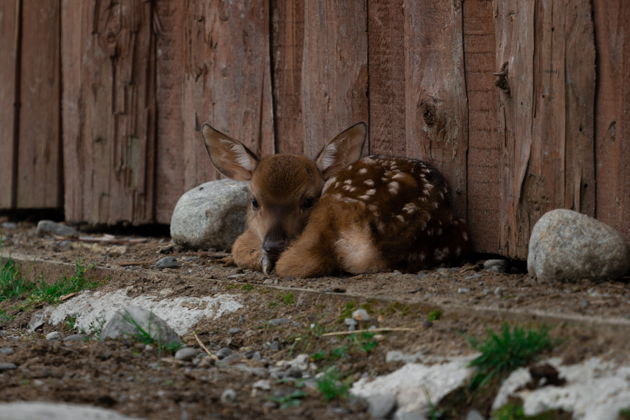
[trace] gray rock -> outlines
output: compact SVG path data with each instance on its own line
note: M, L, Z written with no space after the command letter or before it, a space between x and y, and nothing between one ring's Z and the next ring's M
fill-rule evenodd
M59 332L55 331L48 333L45 338L50 341L60 340L61 339L61 335Z
M461 287L463 288L458 288L457 291L458 294L466 294L470 292L470 289L468 288Z
M396 396L391 393L386 394L381 394L371 395L367 400L368 406L368 410L372 417L376 419L382 419L387 418L392 412L395 408L396 404Z
M195 348L189 347L184 347L180 349L175 353L175 359L185 361L189 361L193 359L199 352L199 350Z
M153 313L145 309L135 306L130 305L116 312L109 322L105 325L100 335L101 340L108 338L132 338L142 332L141 329L150 335L154 340L158 341L164 345L174 343L182 344L182 340L174 330L162 319Z
M352 314L352 318L357 321L368 321L371 319L370 316L366 310L361 308L361 309L354 310Z
M485 419L479 412L479 411L472 409L474 410L471 410L467 413L466 420L485 420Z
M508 272L509 268L509 264L507 260L501 259L488 259L483 264L484 269L495 272L499 273L503 273Z
M228 334L232 335L237 334L242 331L241 330L241 329L235 327L228 329Z
M351 318L345 318L344 321L345 325L347 325L349 331L354 331L357 327L358 323L355 319Z
M68 336L63 339L64 342L71 342L82 341L86 340L89 336L84 334L73 334Z
M103 420L133 420L134 418L121 415L113 411L100 408L81 405L75 405L55 403L37 402L14 402L10 403L0 404L0 420Z
M267 321L268 325L273 326L277 326L287 324L291 322L291 320L287 318L276 318L278 319L274 319Z
M10 355L14 353L14 349L9 347L3 347L5 348L0 348L0 355Z
M255 389L265 390L269 390L271 389L271 385L269 380L261 379L254 383L252 386Z
M51 234L59 236L70 237L79 237L79 232L75 228L48 220L42 220L38 222L36 230L37 236L44 236L47 234Z
M16 369L17 367L14 363L6 362L0 362L0 372Z
M408 411L403 410L405 409L398 409L392 418L395 420L426 420L426 418L424 410L415 409Z
M230 348L226 347L225 347L223 348L222 348L216 352L216 356L220 359L223 359L231 355L232 354L232 350Z
M179 244L194 248L201 248L230 249L237 236L244 230L245 216L250 198L247 183L224 179L205 183L183 194L178 201L171 218L170 231L172 239Z
M225 390L224 390L220 398L223 403L227 403L232 402L236 399L236 393L233 389L229 388Z
M179 267L179 264L176 258L172 256L167 256L162 258L161 258L153 265L157 268L175 268Z
M3 229L12 230L17 229L18 226L17 223L11 222L4 222L0 225Z
M30 320L28 324L28 331L32 333L44 325L45 321L45 315L43 311L38 311L32 315Z
M530 239L527 265L529 273L543 280L550 280L569 281L583 279L588 279L599 281L618 278L625 274L630 268L630 250L622 236L613 228L588 216L570 210L558 209L546 213L538 220L533 229Z

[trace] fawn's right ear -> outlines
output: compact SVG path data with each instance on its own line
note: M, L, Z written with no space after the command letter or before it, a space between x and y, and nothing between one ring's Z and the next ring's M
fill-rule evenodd
M224 175L232 179L240 181L246 181L250 180L259 160L257 156L244 145L240 142L213 128L209 124L205 123L202 127L202 132L206 149L215 168Z
M324 147L315 160L316 164L323 175L324 179L328 179L338 172L338 171L360 159L363 145L366 139L367 131L367 126L364 122L359 122L339 134L328 142Z

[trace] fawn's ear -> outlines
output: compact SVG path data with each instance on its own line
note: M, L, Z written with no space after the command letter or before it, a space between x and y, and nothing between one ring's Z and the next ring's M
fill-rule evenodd
M202 127L202 132L206 149L215 168L224 175L232 179L240 181L246 181L250 180L259 160L257 156L244 145L240 142L215 129L206 123Z
M327 143L317 157L315 162L326 180L340 170L358 160L361 156L362 148L366 138L367 131L367 127L365 123L359 122L339 134Z

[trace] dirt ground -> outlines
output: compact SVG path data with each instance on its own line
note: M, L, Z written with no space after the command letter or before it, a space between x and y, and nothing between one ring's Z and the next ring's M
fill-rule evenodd
M100 281L102 291L130 287L129 295L204 296L225 293L236 294L245 308L215 320L202 321L193 329L212 354L228 347L234 354L228 362L183 362L128 340L99 342L93 339L74 341L49 341L44 338L49 331L60 331L63 336L76 333L70 325L46 326L32 334L25 329L36 307L24 312L8 301L0 303L8 318L0 322L0 348L12 348L12 354L0 354L0 362L16 363L18 369L0 372L0 401L41 400L89 404L112 409L127 415L156 419L193 418L369 418L365 403L351 398L339 398L328 401L298 378L271 381L271 390L252 389L252 384L265 377L264 370L304 352L320 368L333 364L350 383L363 375L373 376L390 372L401 366L401 362L386 362L388 350L439 356L470 354L469 337L482 337L488 328L498 329L504 321L529 326L548 325L559 343L553 353L569 363L595 356L626 361L630 358L630 287L627 280L597 284L583 280L572 283L540 283L517 269L523 264L513 264L509 274L484 270L481 262L455 268L444 268L412 274L389 273L315 279L282 279L236 268L225 253L188 251L170 243L169 238L117 236L105 243L36 236L34 226L22 223L15 229L0 229L3 253L20 256L23 275L55 277L72 268L57 262L94 266L87 274ZM368 324L383 328L410 330L385 332L369 339L377 343L368 351L349 340L347 335L323 336L323 332L346 332L344 321L359 306L365 308L374 319ZM176 268L158 269L153 266L163 256L175 256L180 266ZM296 390L306 393L294 407L282 406ZM330 354L341 347L346 350L342 356L320 360L313 355ZM439 308L443 316L428 323L428 313ZM198 347L192 332L184 337L187 344ZM227 388L235 391L235 399L221 398ZM268 320L289 319L288 323L269 325ZM28 264L32 260L53 262Z

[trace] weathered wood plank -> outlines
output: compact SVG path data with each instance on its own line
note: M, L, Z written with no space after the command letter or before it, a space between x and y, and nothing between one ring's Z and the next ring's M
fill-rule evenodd
M369 114L370 153L404 156L406 151L405 122L405 64L403 0L369 0L368 4L369 84Z
M22 0L22 13L20 83L19 144L18 151L16 208L56 208L62 205L62 166L60 128L60 10L59 0Z
M272 50L274 111L277 152L287 153L302 154L304 150L304 135L305 114L309 111L302 108L302 87L304 43L304 0L289 1L272 2Z
M153 3L140 0L124 2L107 1L78 3L70 0L63 0L64 78L64 157L67 163L65 174L65 212L67 220L110 224L124 222L138 224L154 222L154 168L156 115L155 94L155 40L153 34Z
M207 180L218 177L218 173L212 168L199 133L195 130L195 113L201 122L207 121L220 130L242 141L255 152L270 154L274 152L274 139L271 82L269 21L270 17L268 1L256 0L233 2L209 2L198 0L187 0L184 5L184 60L183 117L184 121L183 142L185 165L185 185L189 188Z
M498 134L497 109L498 93L494 83L493 68L496 60L494 22L493 16L494 8L491 0L468 0L463 2L463 30L466 91L468 102L468 140L467 185L468 222L475 249L479 252L496 252L499 244L499 231L496 227L500 204L500 161L501 145Z
M630 29L628 25L630 13L627 3L621 0L594 0L595 37L598 53L597 107L596 120L597 192L597 204L596 213L598 218L619 230L630 240L630 57Z
M513 0L497 2L497 67L506 66L507 74L498 114L502 125L500 130L505 147L503 157L503 198L501 214L501 251L508 256L526 258L529 235L534 224L543 213L554 208L570 208L589 214L594 212L594 159L593 151L595 78L595 54L590 3L586 0L563 2L549 0L523 3Z
M316 2L312 1L305 2L304 45L302 75L302 113L304 117L304 152L306 156L314 157L319 153L325 142L352 124L359 121L367 121L368 115L367 85L368 81L367 56L367 6L365 0L349 0L344 2L344 7L339 7L338 1L325 0Z
M467 212L467 172L468 124L462 31L463 25L461 3L435 0L420 2L409 0L405 4L404 30L405 34L405 58L406 152L408 156L421 158L434 164L447 178L452 188L454 207L458 215L465 216Z
M170 0L157 0L154 18L156 33L156 45L158 53L156 83L157 117L156 174L156 222L161 223L169 223L175 205L178 199L185 191L185 164L183 142L200 140L195 136L189 139L183 138L184 118L189 125L191 121L190 115L182 115L182 99L183 77L182 67L183 59L183 36L181 29L185 10L182 2L174 2Z
M8 0L0 2L0 49L3 53L3 58L0 62L0 111L0 160L0 209L15 208L16 190L16 171L17 155L16 118L19 114L18 101L19 72L17 70L19 65L20 27L20 10L21 4L20 0Z

